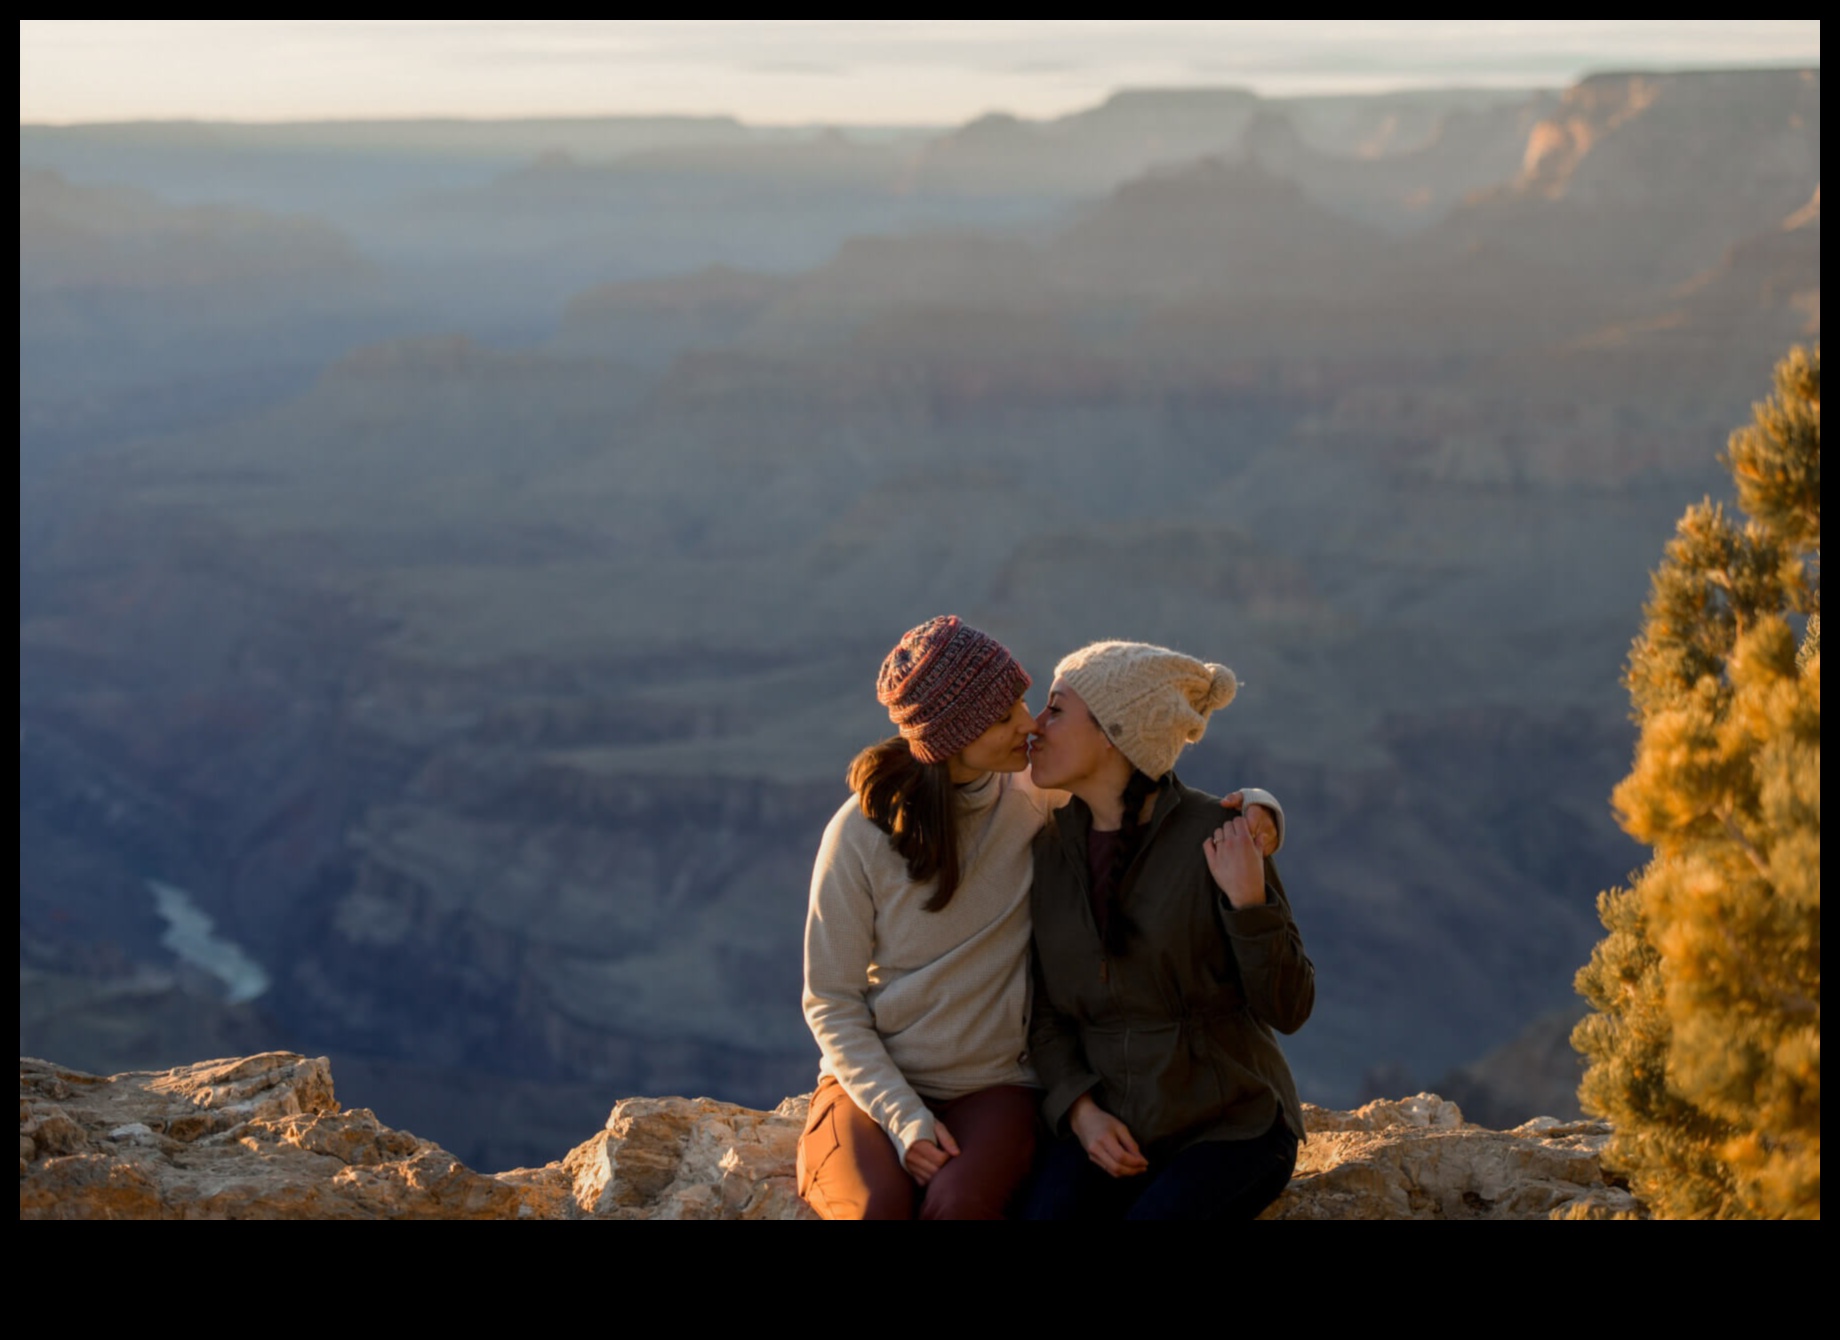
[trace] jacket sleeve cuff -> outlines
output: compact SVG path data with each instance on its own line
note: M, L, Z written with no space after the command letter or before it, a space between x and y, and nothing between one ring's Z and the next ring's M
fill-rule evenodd
M1262 805L1271 810L1274 816L1277 829L1277 845L1274 849L1273 855L1282 850L1286 834L1286 827L1283 809L1275 797L1264 789L1253 787L1240 788L1243 805Z
M1042 1103L1042 1113L1051 1131L1057 1136L1068 1133L1065 1122L1068 1113L1078 1098L1096 1088L1100 1081L1098 1076L1084 1071L1062 1079L1047 1090Z
M1270 893L1268 884L1267 902L1258 906L1235 910L1224 894L1219 894L1222 917L1228 933L1237 939L1254 939L1284 931L1291 925L1289 910Z

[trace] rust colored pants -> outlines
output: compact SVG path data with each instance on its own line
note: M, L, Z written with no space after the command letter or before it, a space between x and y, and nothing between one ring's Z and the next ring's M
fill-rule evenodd
M833 1077L824 1075L811 1101L808 1122L800 1140L797 1159L799 1193L824 1219L1003 1219L1028 1179L1036 1149L1038 1090L1019 1086L997 1086L950 1100L928 1102L936 1117L948 1127L960 1150L923 1190L905 1170L886 1131L855 1104Z

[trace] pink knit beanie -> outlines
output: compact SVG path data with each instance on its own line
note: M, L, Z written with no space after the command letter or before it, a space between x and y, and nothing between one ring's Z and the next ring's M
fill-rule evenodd
M1032 682L1028 673L1001 644L950 615L936 617L909 631L885 658L878 677L877 696L917 760L932 765L954 756L1008 714Z

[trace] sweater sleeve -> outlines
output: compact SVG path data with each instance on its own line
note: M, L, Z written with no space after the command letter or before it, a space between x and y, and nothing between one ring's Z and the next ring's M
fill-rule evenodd
M874 904L869 871L862 855L845 833L851 809L845 807L827 827L814 868L804 947L803 1013L828 1067L846 1093L888 1133L903 1164L909 1148L918 1141L936 1139L934 1116L888 1055L868 1004L868 969L874 957Z
M1280 1033L1292 1034L1311 1016L1314 1000L1314 968L1305 950L1275 865L1268 857L1264 862L1267 902L1261 906L1235 910L1223 894L1216 894L1221 920L1239 965L1249 1007L1257 1018Z
M1261 788L1247 787L1240 789L1244 805L1261 805L1270 809L1274 815L1278 836L1277 845L1272 854L1282 850L1286 835L1285 817L1282 807L1273 794Z

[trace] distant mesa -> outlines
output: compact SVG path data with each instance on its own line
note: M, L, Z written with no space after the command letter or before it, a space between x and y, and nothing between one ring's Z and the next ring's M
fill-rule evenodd
M913 188L922 192L985 195L1044 193L1075 195L1096 194L1159 163L1169 163L1234 149L1260 101L1241 90L1127 90L1114 95L1100 106L1053 120L1032 123L1001 112L980 117L922 150L913 170Z
M147 149L194 148L202 144L246 150L424 154L470 158L533 157L555 147L588 159L608 159L641 149L671 144L744 140L757 133L727 114L702 116L539 117L498 119L440 118L280 122L127 122L59 126L21 125L22 145L38 150L64 143L131 145Z
M148 192L122 187L94 187L75 185L55 170L20 167L20 269L22 289L133 289L244 285L253 281L280 280L350 285L362 279L371 268L339 232L321 221L243 207L170 205Z
M1334 289L1363 266L1381 236L1318 205L1294 182L1265 169L1255 160L1216 157L1149 173L1122 186L1053 245L1059 269L1077 288L1162 299L1193 298L1204 294L1271 295L1304 302Z
M1191 114L1216 112L1226 108L1240 109L1260 102L1260 96L1249 89L1227 86L1198 86L1186 88L1126 88L1115 91L1094 110L1077 115L1097 116L1109 114L1140 115L1145 113L1162 114L1174 111Z
M1010 134L1028 129L1028 124L1016 115L1005 112L989 112L976 117L949 135L950 139L968 140Z

